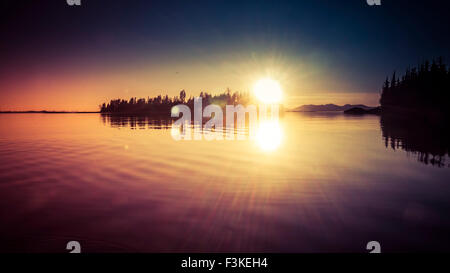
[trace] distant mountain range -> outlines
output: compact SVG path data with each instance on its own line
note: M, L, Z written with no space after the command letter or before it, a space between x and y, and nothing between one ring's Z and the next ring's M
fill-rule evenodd
M328 111L345 111L356 107L367 110L373 108L365 105L359 104L356 105L346 104L342 106L337 105L333 104L318 105L314 105L310 104L311 105L303 105L290 110L290 111L299 112L307 112Z

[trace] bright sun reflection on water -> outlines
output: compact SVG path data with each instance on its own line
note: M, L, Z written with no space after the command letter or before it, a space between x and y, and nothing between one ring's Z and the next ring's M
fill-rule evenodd
M262 150L267 151L272 151L278 148L282 141L282 130L278 121L276 120L268 120L266 121L261 121L256 135L256 140L258 145Z
M258 147L264 151L273 151L277 149L281 144L283 139L283 132L282 128L278 119L262 119L258 124L254 133L250 132L251 131L246 132L245 128L233 128L227 129L232 131L237 130L237 134L244 134L243 140L248 138L252 140L256 143ZM187 132L183 133L181 128L173 126L170 131L171 136L176 139L185 139L184 137L188 136L191 141L193 138L192 134L194 129L191 127L187 129ZM223 130L223 136L222 141L228 141L224 133L228 130ZM204 134L205 130L200 129L200 134ZM237 137L233 140L237 140Z

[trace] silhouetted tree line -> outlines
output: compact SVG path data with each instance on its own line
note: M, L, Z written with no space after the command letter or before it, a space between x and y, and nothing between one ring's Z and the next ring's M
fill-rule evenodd
M172 107L179 104L185 104L193 110L194 104L194 98L192 97L186 99L186 94L185 90L181 90L179 96L169 97L169 95L144 98L139 98L133 97L128 100L120 99L116 99L112 100L108 103L104 103L99 106L101 113L131 113L166 114L170 113ZM231 92L229 88L225 92L217 95L213 95L206 92L201 92L199 96L202 97L203 107L210 104L215 104L223 107L226 105L235 105L240 104L245 105L249 103L251 99L249 92Z
M416 67L407 69L404 75L397 77L395 70L390 80L387 78L383 85L380 102L383 109L388 109L393 107L397 107L425 111L431 111L437 113L448 115L449 111L450 72L444 63L442 57L435 59L431 62L425 61Z

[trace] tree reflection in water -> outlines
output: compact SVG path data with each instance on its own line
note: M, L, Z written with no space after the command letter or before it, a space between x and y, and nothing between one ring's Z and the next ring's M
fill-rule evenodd
M447 162L449 155L449 143L450 137L446 122L440 120L438 121L425 118L420 118L400 117L388 114L381 115L380 123L382 131L382 135L385 142L386 147L390 147L395 150L400 149L404 150L409 154L415 155L418 161L428 165L428 164L439 167L448 167L450 166Z

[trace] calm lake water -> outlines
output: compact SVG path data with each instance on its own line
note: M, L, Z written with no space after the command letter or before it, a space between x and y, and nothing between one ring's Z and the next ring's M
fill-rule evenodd
M174 141L169 124L144 117L103 117L97 114L0 114L0 252L65 252L66 242L73 240L80 241L83 252L113 251L142 252L320 252L349 251L366 252L367 241L380 241L382 251L448 250L450 243L450 171L447 154L438 161L429 157L401 136L393 142L382 129L379 116L346 116L340 113L286 113L275 130L276 140L266 139L226 141Z

